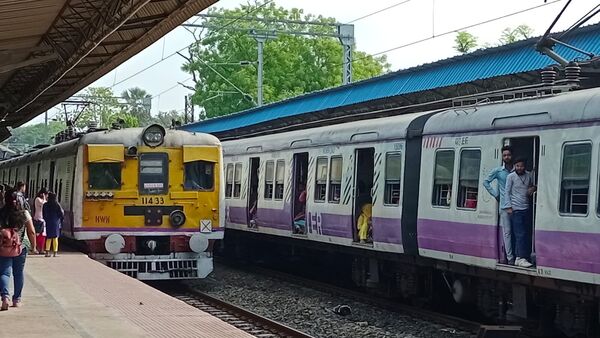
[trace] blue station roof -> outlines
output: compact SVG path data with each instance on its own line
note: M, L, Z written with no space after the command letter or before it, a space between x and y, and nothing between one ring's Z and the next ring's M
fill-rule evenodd
M532 38L507 45L485 49L427 64L398 71L346 85L332 88L303 95L225 116L202 121L182 126L184 130L213 133L231 130L282 118L389 97L407 94L507 75L536 71L556 62L550 58L536 51L534 46L540 38ZM572 32L562 41L594 54L600 54L600 23L581 28ZM563 57L569 60L583 57L583 55L559 45L554 50Z

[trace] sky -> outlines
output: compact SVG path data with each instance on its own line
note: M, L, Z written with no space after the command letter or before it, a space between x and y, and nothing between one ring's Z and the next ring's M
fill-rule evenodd
M342 23L354 22L356 49L371 54L386 55L392 71L403 69L459 55L453 48L455 33L445 34L472 25L477 25L466 30L478 37L478 43L497 44L503 29L525 24L534 29L534 36L542 35L565 4L567 0L407 0L388 0L368 1L346 0L274 0L277 5L287 8L302 8L304 12L333 18ZM182 111L184 106L184 96L192 92L177 83L186 81L186 85L193 85L189 74L179 69L185 60L178 55L167 57L194 41L190 32L182 27L178 27L150 46L92 84L91 87L104 86L111 87L116 95L129 88L140 86L153 96L151 113L155 115L160 111L177 110ZM552 31L564 30L594 7L598 1L574 0ZM220 0L214 7L234 8L245 2L240 0ZM50 119L62 109L58 106L48 111ZM43 122L43 114L27 123L31 124ZM393 50L391 50L423 39L429 40ZM593 23L600 21L600 15L589 21ZM353 20L375 12L375 14L356 21ZM198 19L193 16L188 22ZM536 6L542 6L535 9L526 10Z

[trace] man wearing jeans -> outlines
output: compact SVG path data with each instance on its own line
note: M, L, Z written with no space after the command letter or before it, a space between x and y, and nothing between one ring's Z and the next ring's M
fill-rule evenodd
M503 234L503 239L506 258L509 264L513 265L515 261L515 258L513 253L514 239L512 232L510 216L503 208L505 195L506 178L509 175L513 168L512 161L512 150L510 146L504 146L501 150L503 164L500 166L492 170L488 176L484 181L483 184L486 189L499 203L499 214L500 224ZM497 183L497 189L494 189L491 184L495 179Z
M522 267L531 267L532 265L529 261L531 250L531 225L530 205L529 200L536 188L533 184L533 179L531 174L525 170L526 159L517 159L514 163L514 171L509 174L506 179L505 196L503 208L511 217L511 223L515 238L515 252L516 256L515 265Z

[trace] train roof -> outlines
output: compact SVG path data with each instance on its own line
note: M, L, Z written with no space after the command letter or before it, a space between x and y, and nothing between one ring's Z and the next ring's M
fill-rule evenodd
M538 128L561 124L593 122L600 122L600 88L588 89L562 93L546 97L516 100L499 103L452 108L438 113L431 116L424 127L423 134L439 134L460 133L522 128Z
M142 146L143 144L141 137L144 128L125 128L127 129L97 131L82 135L81 137L50 146L16 157L0 162L0 166L6 163L13 163L35 158L55 157L67 153L74 153L76 148L80 145L89 144L122 144L126 147L133 146ZM184 145L195 145L220 146L220 141L214 136L209 134L197 132L190 132L179 130L166 129L165 140L161 147L176 147Z
M406 137L406 130L411 121L417 117L426 113L409 114L368 120L364 120L308 129L268 135L236 140L226 141L223 142L225 155L234 155L266 151L273 151L286 150L292 148L305 148L310 147L343 144L353 141L368 141L396 139L402 139Z

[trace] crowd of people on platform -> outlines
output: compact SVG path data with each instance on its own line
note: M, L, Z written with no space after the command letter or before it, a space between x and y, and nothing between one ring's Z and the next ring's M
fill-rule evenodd
M56 194L44 188L40 189L33 201L29 201L26 197L26 185L22 182L18 182L14 188L0 184L0 288L1 302L0 311L8 310L10 297L9 286L11 275L14 279L14 290L12 298L12 307L19 307L21 303L21 298L24 282L24 270L27 254L40 254L48 257L52 256L56 257L58 250L58 240L64 216L64 212L58 201Z

